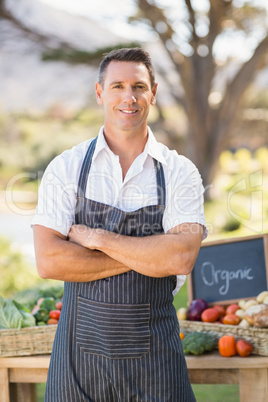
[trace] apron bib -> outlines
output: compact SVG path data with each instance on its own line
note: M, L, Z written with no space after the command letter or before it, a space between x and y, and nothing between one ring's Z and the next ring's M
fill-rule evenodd
M172 292L176 284L176 276L161 278L153 278L132 271L92 282L65 282L64 289L63 307L54 342L44 402L194 402L195 398L189 380L185 359L179 334L179 325L174 306ZM85 198L86 186L97 137L90 144L83 163L79 179L75 220L77 224L84 224L93 228L100 228L130 236L145 236L163 233L162 221L165 204L165 181L162 165L154 159L158 197L158 204L145 207L133 212L126 212L114 207Z

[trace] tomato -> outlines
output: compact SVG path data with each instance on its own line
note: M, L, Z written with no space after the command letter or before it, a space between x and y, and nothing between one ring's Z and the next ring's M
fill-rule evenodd
M231 335L227 335L221 337L218 342L219 353L223 356L226 357L230 357L236 355L236 345L235 338Z
M59 319L61 312L60 310L52 310L49 312L49 316L50 318L59 320Z
M180 335L180 339L183 340L185 336L184 335L183 333L178 334Z
M214 305L213 308L217 309L219 311L220 315L220 317L223 317L226 313L225 308L223 306L219 305Z
M56 303L55 306L57 310L62 310L62 302L60 301Z
M208 308L203 311L201 315L201 320L204 322L210 322L210 323L214 322L218 320L220 316L220 314L218 310L214 308Z
M235 314L235 312L239 309L241 308L237 305L239 304L232 304L228 306L226 310L226 314Z
M53 325L58 324L58 320L53 318L49 318L47 321L48 326L49 325Z
M241 318L236 315L236 314L229 314L225 315L222 319L222 323L228 325L238 325L240 323L241 319Z
M244 340L238 340L236 343L236 350L239 355L243 357L249 356L252 352L253 348L252 345Z

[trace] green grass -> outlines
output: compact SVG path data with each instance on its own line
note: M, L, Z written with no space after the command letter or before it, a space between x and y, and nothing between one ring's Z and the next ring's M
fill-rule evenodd
M45 388L46 385L44 384L37 384L37 402L44 402Z
M197 402L240 402L239 395L239 385L221 385L193 384L192 386Z

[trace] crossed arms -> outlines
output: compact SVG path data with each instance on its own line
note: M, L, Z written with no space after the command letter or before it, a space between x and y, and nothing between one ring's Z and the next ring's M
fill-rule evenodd
M203 226L197 223L184 223L171 229L167 233L143 237L132 237L119 234L100 229L92 229L83 225L73 225L67 237L56 231L40 225L34 225L34 241L36 258L39 275L45 279L54 279L72 282L83 282L96 280L120 274L133 270L147 276L158 277L164 277L172 275L186 275L191 272L198 254L203 235Z

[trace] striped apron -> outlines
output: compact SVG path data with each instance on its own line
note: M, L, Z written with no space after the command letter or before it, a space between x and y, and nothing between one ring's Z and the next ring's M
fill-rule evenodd
M63 306L54 342L49 371L44 402L194 402L195 398L190 384L185 360L179 335L179 325L174 306L172 292L176 284L176 276L157 278L145 276L133 271L99 280L81 283L65 282ZM114 207L85 198L85 191L92 159L96 143L96 138L90 144L82 166L79 181L76 214L76 224L84 224L93 228L100 228L130 236L144 236L163 233L162 220L165 203L165 181L162 165L154 159L158 197L158 205L148 206L133 212L125 212Z

